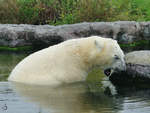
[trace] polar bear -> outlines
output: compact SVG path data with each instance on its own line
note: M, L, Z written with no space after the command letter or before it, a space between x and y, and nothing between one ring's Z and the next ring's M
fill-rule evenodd
M29 84L44 85L58 85L64 83L69 83L81 81L85 81L88 74L93 68L98 67L103 70L104 70L105 74L109 76L113 71L118 70L125 70L126 66L125 67L124 54L123 52L116 41L112 39L99 37L100 36L92 36L86 38L72 39L65 41L61 43L47 48L34 53L30 55L24 59L14 68L9 77L8 80L17 82Z

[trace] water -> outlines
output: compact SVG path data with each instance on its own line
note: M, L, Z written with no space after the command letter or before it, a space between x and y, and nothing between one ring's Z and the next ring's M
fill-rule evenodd
M28 53L19 53L5 52L0 52L0 81L5 80L6 80L6 79L10 73L11 71L17 63L21 60L26 56L27 56Z
M1 78L0 87L0 113L142 113L140 112L146 113L150 113L150 89L148 88L138 88L133 86L129 88L130 87L116 87L117 94L112 96L110 92L113 88L110 90L106 88L106 89L103 88L103 84L101 83L106 83L110 81L104 80L98 82L98 81L91 83L92 82L80 83L76 83L53 88L48 86L35 86L19 84L11 83L6 81L6 79L13 67L22 59L26 56L27 56L27 53L8 53L4 52L6 53L0 53L0 80Z

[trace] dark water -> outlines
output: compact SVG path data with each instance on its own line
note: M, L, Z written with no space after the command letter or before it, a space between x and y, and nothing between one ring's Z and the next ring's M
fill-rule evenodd
M5 80L6 80L6 79L10 73L11 71L17 63L21 60L26 56L27 56L28 53L19 53L5 52L0 52L0 81Z
M8 53L4 52L6 53L0 53L0 80L1 78L0 87L0 113L143 113L150 113L150 88L140 88L140 89L136 87L117 87L115 91L117 92L117 94L112 96L110 92L114 92L115 86L112 87L109 81L107 80L100 81L96 83L79 83L71 84L53 88L48 86L35 86L19 84L10 83L6 81L6 79L13 67L22 59L28 54L24 53L19 54L13 53ZM106 84L111 87L110 88L110 89L102 87ZM106 83L104 84L101 83Z

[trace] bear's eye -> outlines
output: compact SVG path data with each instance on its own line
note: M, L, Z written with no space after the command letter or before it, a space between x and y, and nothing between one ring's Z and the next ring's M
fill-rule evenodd
M115 60L119 60L120 58L116 55L114 55Z

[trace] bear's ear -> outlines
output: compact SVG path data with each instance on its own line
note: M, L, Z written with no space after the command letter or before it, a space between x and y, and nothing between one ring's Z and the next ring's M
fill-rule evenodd
M94 43L99 52L101 52L102 48L102 45L96 40L95 39Z

